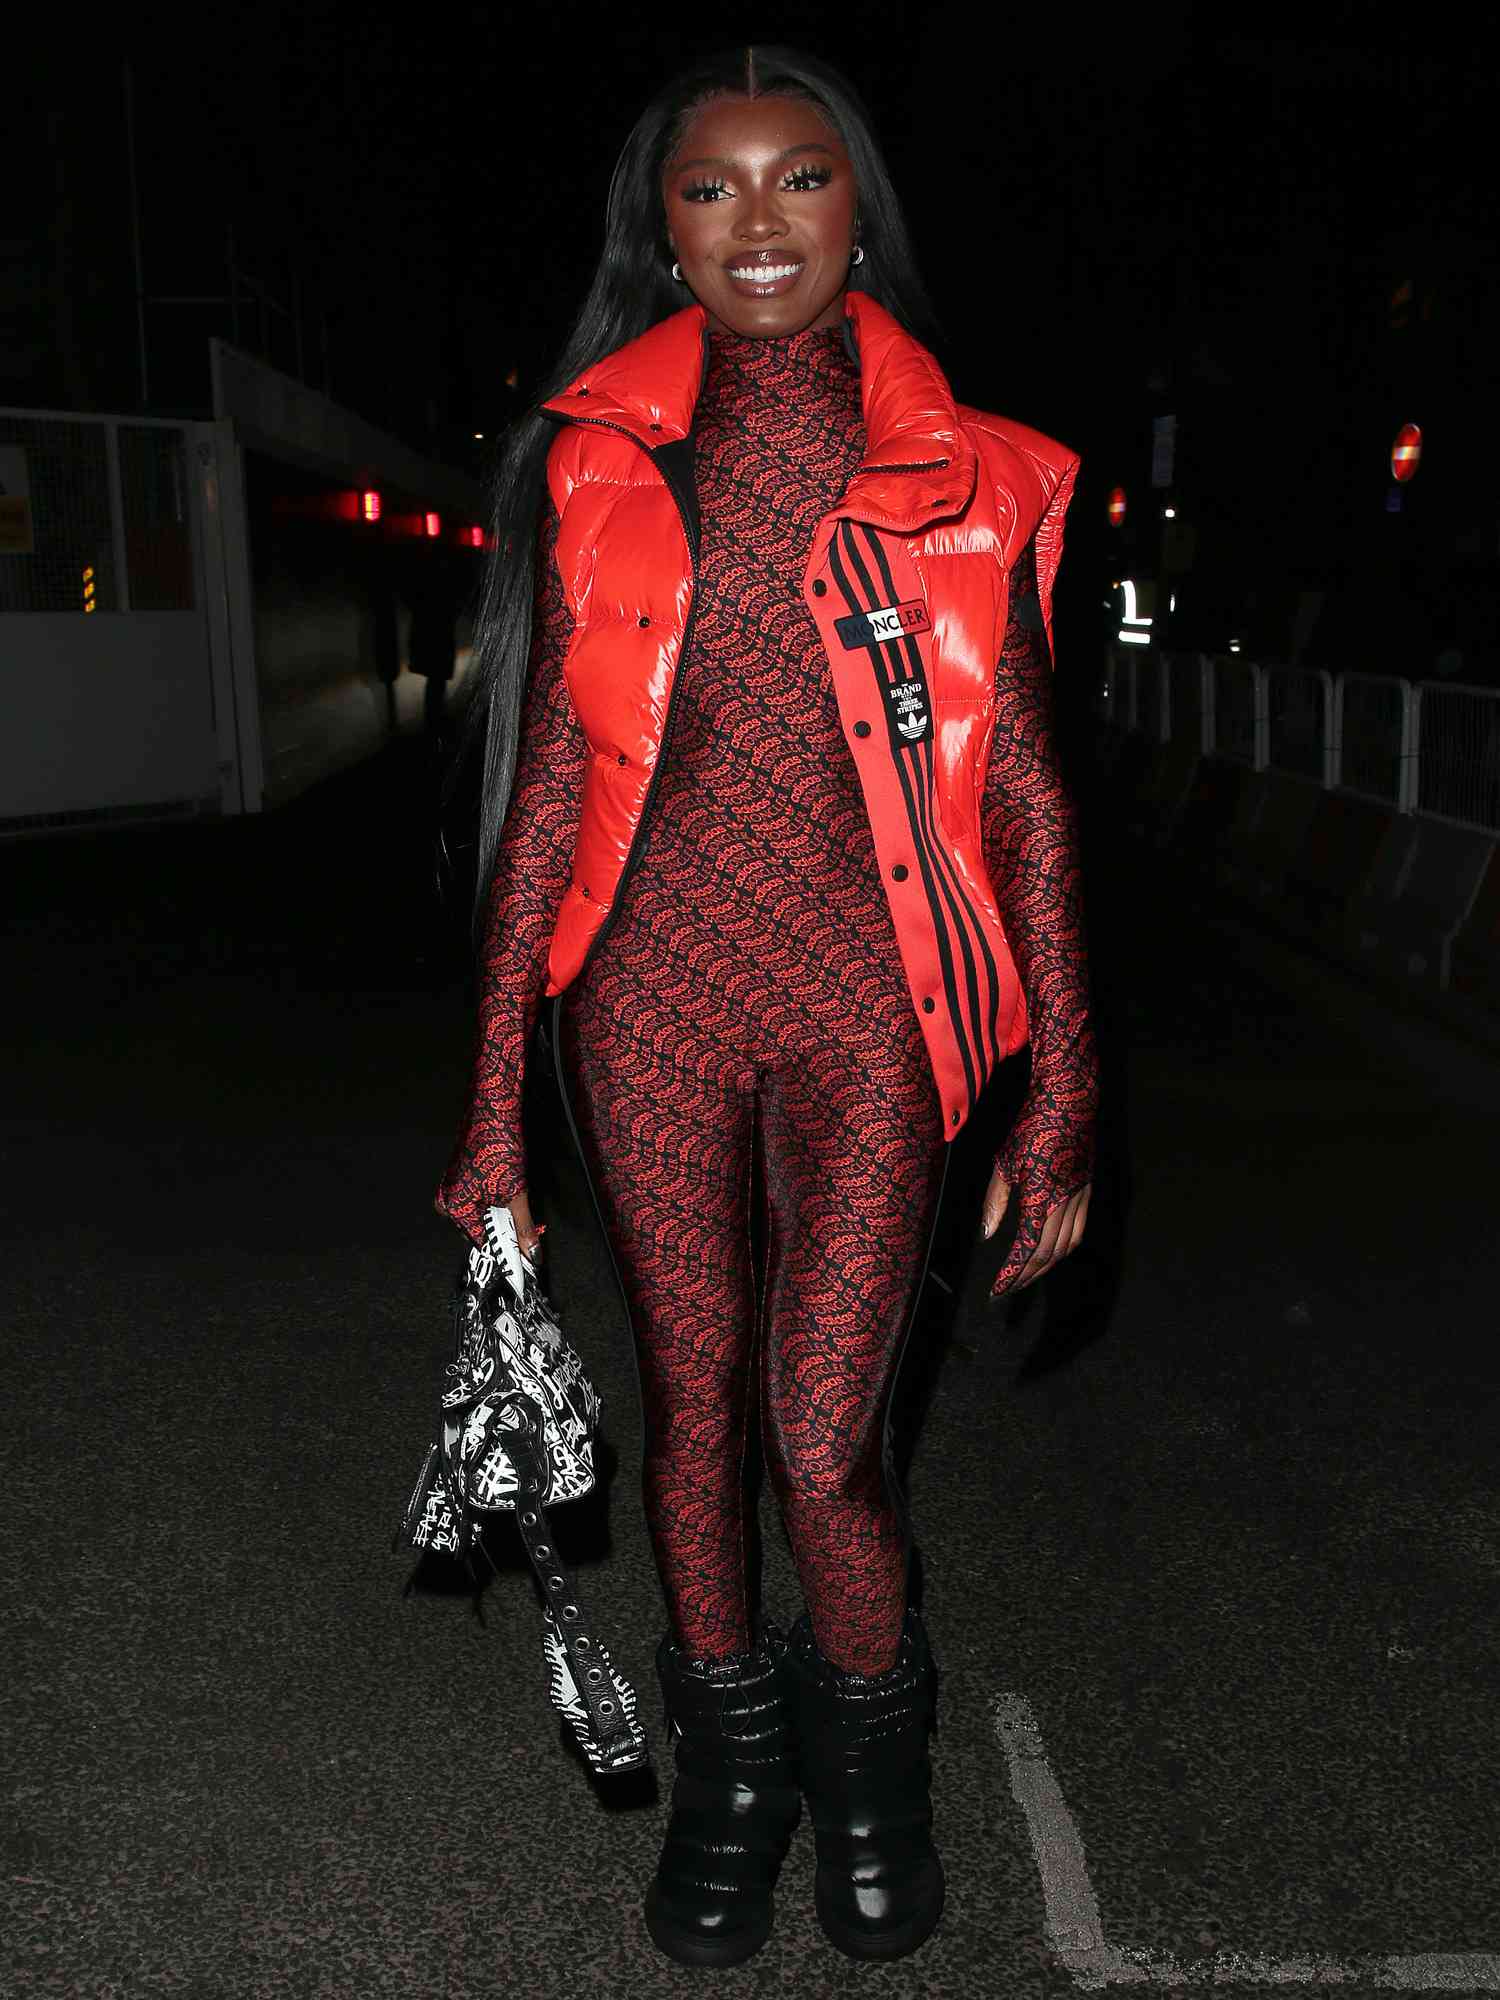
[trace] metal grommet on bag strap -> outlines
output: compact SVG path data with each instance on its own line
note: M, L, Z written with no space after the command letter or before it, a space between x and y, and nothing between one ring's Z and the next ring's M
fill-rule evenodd
M589 1641L574 1639L569 1628L583 1616L579 1593L557 1558L546 1522L545 1507L538 1507L535 1528L518 1515L523 1545L544 1592L551 1600L566 1597L551 1628L569 1664L569 1671L592 1726L597 1754L604 1768L627 1768L644 1760L644 1744L625 1704L617 1697L605 1667L584 1666L576 1656L587 1649ZM533 1408L522 1413L522 1427L510 1434L509 1451L520 1483L540 1482L541 1423L539 1413Z

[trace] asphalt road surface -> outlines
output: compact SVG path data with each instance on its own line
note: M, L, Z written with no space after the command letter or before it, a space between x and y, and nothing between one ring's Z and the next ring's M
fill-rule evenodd
M391 1554L391 1533L429 1435L460 1239L429 1205L462 1103L471 1020L456 914L435 892L430 775L410 745L265 820L80 836L8 846L3 1285L8 1414L3 1993L16 1996L491 1996L728 1994L1055 1995L1110 1986L1500 1991L1500 1755L1495 1712L1500 1535L1494 1059L1395 1021L1343 977L1299 958L1112 834L1107 799L1089 800L1088 871L1108 1089L1090 1234L1066 1267L1007 1306L986 1297L1000 1248L976 1240L985 1162L1025 1072L1012 1063L950 1173L941 1239L905 1383L924 1604L942 1674L935 1797L951 1892L941 1930L917 1957L879 1969L844 1962L815 1928L810 1830L796 1836L769 1947L743 1969L694 1975L658 1958L638 1915L662 1828L665 1785L597 1786L566 1748L546 1700L534 1586L504 1530L484 1588ZM594 1611L641 1692L665 1779L652 1657L662 1614L638 1499L639 1410L622 1309L552 1082L537 1073L527 1103L551 1289L603 1390L614 1465L604 1504L559 1516ZM799 1608L779 1525L765 1512L765 1598L784 1621Z

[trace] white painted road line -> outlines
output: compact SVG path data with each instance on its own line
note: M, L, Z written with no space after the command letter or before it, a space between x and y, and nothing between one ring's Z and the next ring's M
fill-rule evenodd
M1206 1958L1179 1960L1170 1954L1111 1943L1105 1933L1098 1902L1089 1878L1082 1839L1048 1759L1032 1708L1022 1695L1003 1692L995 1701L996 1732L1006 1756L1012 1792L1025 1817L1041 1880L1048 1940L1079 1987L1093 1988L1117 1984L1180 1986L1225 1984L1358 1985L1404 1991L1500 1992L1500 1953L1428 1953L1338 1958L1317 1954L1282 1959L1222 1950Z

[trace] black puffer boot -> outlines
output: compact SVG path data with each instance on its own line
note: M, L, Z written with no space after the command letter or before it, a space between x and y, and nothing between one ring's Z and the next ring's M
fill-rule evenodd
M927 1739L931 1720L933 1667L924 1628L916 1611L908 1609L897 1663L890 1671L871 1677L840 1672L819 1652L805 1612L789 1634L785 1668L794 1697L801 1781L816 1835L816 1909L825 1934L844 1954L861 1959L894 1959L915 1950L936 1927L944 1903L945 1877L931 1837L932 1810Z
M695 1662L668 1638L658 1648L657 1668L675 1749L677 1773L665 1843L645 1904L645 1922L657 1947L680 1964L727 1967L750 1957L766 1942L772 1928L773 1887L801 1811L794 1743L784 1676L785 1639L768 1623L756 1649L726 1662Z

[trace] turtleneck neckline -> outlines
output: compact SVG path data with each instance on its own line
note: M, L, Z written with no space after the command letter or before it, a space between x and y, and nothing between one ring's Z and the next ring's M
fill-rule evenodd
M695 414L695 424L722 421L777 435L815 409L859 415L862 395L859 366L847 350L842 325L809 327L788 335L758 336L708 330L708 345Z
M814 349L822 345L836 346L841 353L845 349L842 324L824 327L810 326L789 334L764 336L742 334L729 330L708 329L710 345L734 353L736 359L749 358L759 353L784 356Z

